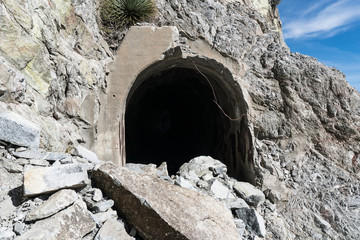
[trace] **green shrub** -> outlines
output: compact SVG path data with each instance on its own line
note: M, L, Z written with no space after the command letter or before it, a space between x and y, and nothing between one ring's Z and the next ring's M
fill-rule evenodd
M138 22L144 21L148 19L156 13L156 8L155 3L151 0L103 0L100 6L100 15L102 22L104 26L118 29L127 26L127 27L135 24Z

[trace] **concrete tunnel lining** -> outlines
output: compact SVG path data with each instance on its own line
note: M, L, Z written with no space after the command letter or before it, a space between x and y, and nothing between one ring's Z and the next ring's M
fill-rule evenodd
M214 60L202 58L191 58L169 59L160 61L144 69L137 77L130 90L126 100L125 127L126 163L154 163L158 165L163 161L167 162L170 174L175 174L180 166L194 157L202 155L208 155L223 162L227 165L229 175L241 180L253 182L254 176L252 150L252 140L247 118L247 105L238 86L234 80L230 71ZM230 120L227 115L236 120ZM215 99L219 106L213 100Z

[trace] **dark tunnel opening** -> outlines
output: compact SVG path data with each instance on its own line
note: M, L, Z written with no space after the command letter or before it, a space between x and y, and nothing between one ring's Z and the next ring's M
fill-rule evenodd
M125 113L125 140L126 162L147 164L152 163L159 165L163 162L167 162L169 174L176 174L181 165L195 157L203 155L210 156L225 163L228 169L228 175L244 181L254 182L254 173L252 136L247 117L247 104L239 86L234 80L230 71L215 61L204 59L185 60L175 59L159 62L145 69L138 75L129 92L127 97Z
M168 165L169 174L175 174L181 165L193 158L202 155L207 155L217 157L218 131L219 110L213 101L214 97L208 81L200 74L194 70L183 68L172 68L150 77L139 86L128 103L125 116L126 128L126 148L127 162L132 163L153 163L158 165L165 161Z

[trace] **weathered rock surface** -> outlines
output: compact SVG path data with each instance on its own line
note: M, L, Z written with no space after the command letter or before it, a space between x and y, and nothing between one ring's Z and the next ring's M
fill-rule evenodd
M2 140L19 146L34 147L39 147L40 139L40 128L36 125L30 121L19 115L13 112L9 111L0 112L0 140Z
M74 203L77 199L78 198L76 192L73 190L68 189L64 189L59 191L51 196L48 200L41 205L34 209L26 216L25 220L28 221L32 221L41 219L46 218L53 215Z
M68 208L47 219L38 221L32 226L32 228L20 236L18 239L23 240L40 240L74 239L80 239L90 232L95 228L95 223L90 215L87 210L84 201L79 200Z
M238 239L239 236L232 218L230 211L215 200L211 198L190 190L177 187L169 183L151 176L137 173L125 168L116 167L112 164L102 164L93 172L93 180L97 186L101 188L104 192L114 200L116 207L131 225L135 226L141 236L147 239Z
M64 165L47 167L42 167L26 168L24 172L24 196L32 196L47 193L65 188L78 188L84 186L88 180L87 172L83 168L80 164L68 164Z

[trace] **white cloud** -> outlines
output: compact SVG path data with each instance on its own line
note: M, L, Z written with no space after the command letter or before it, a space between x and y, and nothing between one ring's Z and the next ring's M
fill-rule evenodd
M356 0L337 0L336 2L331 4L314 14L314 11L319 10L319 7L323 6L327 1L316 4L302 12L301 17L285 23L283 28L284 36L287 39L293 38L312 37L317 37L321 35L327 37L332 36L341 31L350 27L356 20L360 20L360 1Z

